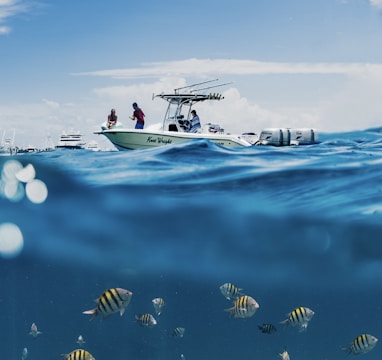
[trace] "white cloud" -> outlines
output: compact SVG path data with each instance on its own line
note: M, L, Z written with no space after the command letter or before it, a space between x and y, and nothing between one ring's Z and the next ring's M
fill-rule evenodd
M8 6L13 5L13 4L18 2L18 0L0 0L0 6Z
M144 63L142 67L123 69L114 69L77 73L73 75L94 76L103 76L118 79L140 78L145 77L180 76L192 76L196 74L199 76L212 76L221 74L230 75L255 75L278 74L320 74L322 75L335 74L343 75L376 72L382 73L382 64L364 63L291 63L265 62L250 60L224 59L189 59L176 61Z
M0 26L0 35L2 35L7 34L11 32L11 28L7 26Z
M43 100L41 101L47 105L49 106L47 107L53 108L55 109L60 107L60 104L57 102L45 99L42 99Z
M370 0L370 4L378 9L381 9L382 11L382 0Z
M153 95L190 85L191 78L195 82L212 79L214 75L221 75L230 80L239 74L232 84L216 89L223 92L224 100L202 103L195 106L203 123L211 122L221 125L226 132L239 133L246 131L258 132L267 127L312 127L320 132L345 131L378 126L382 120L382 112L379 99L382 92L382 73L380 64L282 64L235 60L220 61L190 59L183 62L153 63L156 66L145 64L143 68L124 69L129 76L138 76L138 80L126 81L124 85L101 87L89 89L89 94L80 94L65 104L57 99L46 98L36 104L16 104L0 106L0 124L10 124L17 129L16 140L19 145L32 143L38 146L47 134L51 135L52 139L56 144L62 131L78 130L85 134L87 140L95 139L103 147L110 147L109 143L104 137L93 134L105 120L111 108L116 108L120 123L132 128L134 124L129 118L132 112L132 103L137 102L145 112L147 126L162 122L167 103ZM170 70L174 64L175 72L180 73L183 67L187 69L185 76L176 75ZM146 76L158 76L156 80L141 79L142 73ZM203 62L207 69L197 68ZM111 69L108 76L114 76L115 72ZM163 76L167 71L171 76ZM88 74L101 75L97 72Z
M17 14L22 13L27 11L31 8L32 4L23 0L0 0L0 23L4 23L12 17L16 16ZM7 34L11 32L11 28L8 26L0 26L0 35L2 35Z
M382 91L382 64L375 63L282 63L247 60L223 59L214 60L206 59L189 59L181 61L146 63L140 67L125 69L113 69L82 73L76 75L103 76L119 79L161 77L161 81L141 83L138 79L134 85L102 88L93 91L101 98L115 101L115 106L130 111L130 102L134 99L148 106L153 118L163 118L163 103L157 106L147 102L153 92L159 93L187 85L186 79L195 78L195 73L202 79L210 79L215 76L233 77L238 76L239 82L249 84L253 81L250 76L277 75L289 77L279 77L278 91L287 91L288 95L277 93L263 105L253 94L254 85L249 85L246 92L250 98L244 98L234 86L225 91L226 99L220 104L199 104L200 114L204 121L220 123L227 131L237 132L258 130L267 127L311 127L324 131L344 131L378 126L382 118L382 113L378 99ZM257 92L261 87L258 82L267 83L264 77L256 81ZM296 74L301 81L296 86L291 79ZM292 94L292 101L277 101L277 99L287 99ZM297 106L293 100L299 103Z

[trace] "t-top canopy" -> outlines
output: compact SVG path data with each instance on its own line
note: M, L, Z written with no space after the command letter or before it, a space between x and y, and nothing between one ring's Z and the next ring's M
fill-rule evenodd
M200 102L207 100L221 100L225 98L219 93L201 94L178 94L174 93L172 94L160 94L155 96L155 97L159 97L173 104L191 105L195 103Z

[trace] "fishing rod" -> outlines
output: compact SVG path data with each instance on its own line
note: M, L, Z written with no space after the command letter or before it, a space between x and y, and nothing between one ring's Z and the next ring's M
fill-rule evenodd
M190 85L182 87L175 89L174 88L174 92L178 92L177 91L193 87L199 85L201 85L216 81L220 80L218 79L214 79L212 80L205 81L203 82L197 83Z
M200 91L214 88L226 85L232 84L232 82L230 82L228 83L218 84L218 85L207 87L193 90L189 91L192 93L198 91Z

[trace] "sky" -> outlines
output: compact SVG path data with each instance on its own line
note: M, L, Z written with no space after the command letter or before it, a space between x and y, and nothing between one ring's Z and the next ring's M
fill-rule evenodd
M271 127L313 128L319 132L344 132L382 126L382 0L195 0L191 2L175 0L146 0L142 2L121 0L0 0L0 135L15 133L15 143L19 146L43 146L48 138L55 144L63 131L82 131L87 141L94 140L107 145L107 140L94 133L106 119L112 107L116 109L119 122L130 128L135 124L129 118L133 111L132 103L137 102L146 115L146 127L162 122L167 103L153 94L168 93L179 87L216 79L207 85L227 84L210 90L223 93L224 100L194 105L202 122L218 124L229 132L259 131Z

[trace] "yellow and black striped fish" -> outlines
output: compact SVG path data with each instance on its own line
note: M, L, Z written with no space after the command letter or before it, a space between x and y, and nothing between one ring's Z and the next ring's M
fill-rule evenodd
M153 316L149 313L144 313L146 314L136 315L135 317L137 321L139 324L140 325L144 327L152 327L156 325L157 323L157 322Z
M185 332L185 328L181 327L177 327L173 329L172 333L172 337L181 338L183 338Z
M284 320L279 323L284 324L299 328L300 332L306 330L308 323L312 318L314 315L314 311L306 307L298 307L292 311L288 314L287 315L287 319Z
M277 331L277 329L273 324L267 323L266 324L258 325L259 330L263 333L270 334Z
M230 316L232 316L235 318L248 318L254 315L258 308L259 308L259 304L256 301L256 300L249 296L245 295L244 295L235 300L234 302L234 306L228 309L225 309L225 311L229 312Z
M368 334L361 334L354 339L349 346L341 348L350 354L362 354L366 353L370 351L374 348L378 341L378 339L372 335Z
M237 287L237 286L232 283L226 283L222 285L219 288L224 297L229 300L234 300L238 298L243 294L241 293L242 289Z
M100 313L105 317L117 312L120 312L121 317L124 312L130 301L133 294L131 291L120 288L110 288L103 293L96 301L97 303L97 307L93 309L89 310L83 312L83 314L88 314L92 315L91 320L95 317Z
M77 349L68 354L64 354L63 356L65 360L95 360L95 359L88 351L81 349Z

